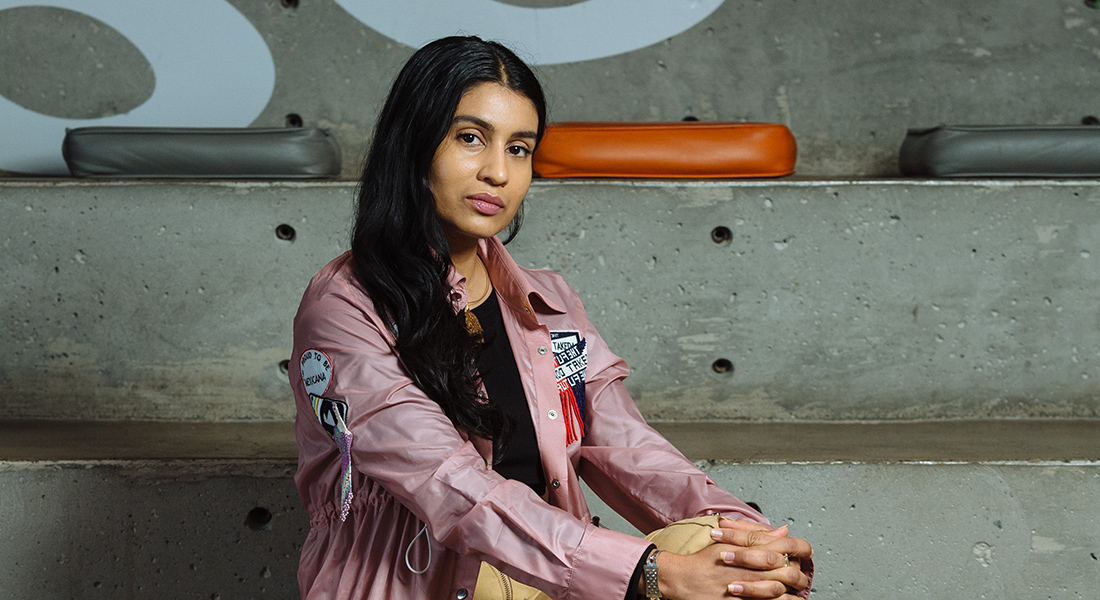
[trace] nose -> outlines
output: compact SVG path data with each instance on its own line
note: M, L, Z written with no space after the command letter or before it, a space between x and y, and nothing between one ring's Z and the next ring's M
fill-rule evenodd
M504 148L489 148L482 154L483 160L478 175L479 179L490 185L498 187L503 187L508 181L509 177L507 159Z

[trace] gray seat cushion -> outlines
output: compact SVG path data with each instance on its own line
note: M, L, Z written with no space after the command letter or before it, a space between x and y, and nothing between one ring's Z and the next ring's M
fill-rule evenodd
M63 154L72 175L77 177L142 178L328 178L340 176L340 149L334 139L322 130L313 128L283 128L277 129L97 127L68 129L63 144Z
M1041 177L1092 177L1100 175L1100 126L942 126L930 129L909 131L901 147L899 166L903 174L915 176L950 177L1006 176Z

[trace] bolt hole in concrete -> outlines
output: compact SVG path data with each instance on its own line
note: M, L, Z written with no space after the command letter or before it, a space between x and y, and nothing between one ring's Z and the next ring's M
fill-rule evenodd
M245 521L245 525L249 528L255 531L269 531L272 527L273 515L268 509L261 507L255 507L248 512Z
M286 241L293 241L296 236L296 230L291 226L285 223L278 225L275 229L275 233L278 239Z
M727 227L723 226L718 226L712 230L711 235L712 241L717 244L722 244L729 243L732 239L733 235L731 230Z
M1083 125L1100 125L1100 117L1089 115L1082 118L1081 123Z
M286 127L291 128L298 128L303 127L303 119L299 114L295 113L288 113L285 118L285 123Z
M696 117L691 115L689 115L682 118L682 121L689 122L696 122L700 120Z
M734 369L734 365L729 359L722 358L715 361L712 365L713 371L720 374L732 373Z
M283 360L278 363L279 369L282 374L287 375L289 371L289 366L290 360Z
M283 7L291 9L296 9L299 5L299 0L282 0L281 3Z

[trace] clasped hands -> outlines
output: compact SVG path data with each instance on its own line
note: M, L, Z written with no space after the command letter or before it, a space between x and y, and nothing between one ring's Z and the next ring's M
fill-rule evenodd
M799 600L795 595L809 585L808 577L801 571L801 558L812 558L813 552L809 543L802 539L790 536L786 526L771 530L750 521L721 518L717 529L712 532L715 543L689 555L682 555L666 552L658 555L659 581L662 596L674 600L693 600L726 598Z

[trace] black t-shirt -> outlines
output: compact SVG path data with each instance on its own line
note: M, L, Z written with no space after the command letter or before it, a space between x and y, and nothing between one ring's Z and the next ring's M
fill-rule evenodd
M483 329L485 344L477 366L489 400L504 410L515 420L515 427L505 447L501 449L498 441L494 441L494 469L504 477L522 482L530 487L541 497L545 492L546 483L530 409L523 389L515 359L505 329L498 298L494 289L486 301L472 310Z
M532 488L537 495L542 496L547 488L530 409L522 385L510 342L505 329L499 301L494 289L487 300L472 310L483 330L485 345L477 365L487 394L491 402L495 403L513 417L516 425L503 453L498 443L494 440L494 470L504 477L522 482ZM634 592L642 575L645 559L655 546L651 546L640 558L629 584L626 600L636 597Z

